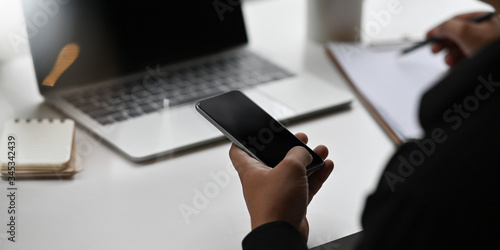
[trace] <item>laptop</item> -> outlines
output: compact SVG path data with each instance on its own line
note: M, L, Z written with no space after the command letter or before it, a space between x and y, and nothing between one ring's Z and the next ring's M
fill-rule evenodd
M241 5L235 1L189 0L146 0L138 1L124 0L120 1L100 0L41 1L22 0L33 62L39 90L47 102L72 118L131 160L139 162L201 146L223 139L223 135L195 111L194 104L201 99L236 89L240 90L279 120L296 120L349 105L352 97L350 93L336 88L330 84L303 72L292 72L253 52L247 46L248 42Z

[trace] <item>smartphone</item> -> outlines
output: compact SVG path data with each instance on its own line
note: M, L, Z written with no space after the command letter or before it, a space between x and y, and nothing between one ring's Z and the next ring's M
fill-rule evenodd
M313 158L312 163L306 168L308 174L323 167L324 163L323 159L266 112L240 91L232 91L221 95L200 101L196 105L197 111L222 132L231 141L250 155L269 167L275 167L282 161L290 149L296 146L301 146L308 150Z

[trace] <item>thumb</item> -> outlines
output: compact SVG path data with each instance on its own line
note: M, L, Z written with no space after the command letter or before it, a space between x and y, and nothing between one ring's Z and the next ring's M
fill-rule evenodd
M311 154L303 147L297 146L290 150L282 161L275 167L276 171L282 171L291 172L297 174L306 175L306 167L312 162L313 158Z

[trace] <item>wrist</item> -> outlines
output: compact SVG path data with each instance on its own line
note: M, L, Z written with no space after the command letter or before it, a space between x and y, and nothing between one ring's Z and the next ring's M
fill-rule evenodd
M275 222L284 222L289 224L298 229L300 225L300 221L297 223L295 223L291 221L288 219L278 216L270 216L266 217L251 217L251 229L253 230L263 225Z
M251 221L251 229L253 230L263 225L274 222L283 221L278 219L274 219L268 218L270 219L258 218L253 218L252 216Z

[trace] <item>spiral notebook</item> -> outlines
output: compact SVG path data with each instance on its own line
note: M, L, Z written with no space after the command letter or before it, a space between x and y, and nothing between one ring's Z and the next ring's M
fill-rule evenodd
M80 164L78 163L74 148L75 121L68 119L30 119L22 120L18 119L5 122L2 133L0 149L0 160L2 177L6 178L15 174L15 178L24 177L48 177L71 176L80 171Z

